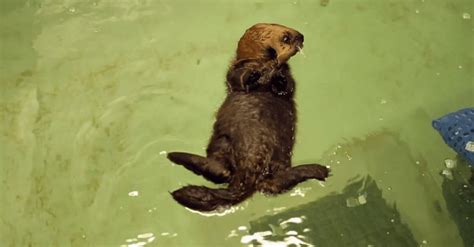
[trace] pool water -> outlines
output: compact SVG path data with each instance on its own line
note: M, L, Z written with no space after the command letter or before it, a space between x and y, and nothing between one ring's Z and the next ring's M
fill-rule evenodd
M431 126L432 120L462 108L474 106L473 56L474 4L469 0L391 0L385 1L313 0L248 0L242 1L208 0L204 1L98 0L0 0L0 7L0 179L0 241L2 246L217 246L267 245L274 246L474 246L474 187L468 180L472 174L466 162L456 156ZM308 180L286 194L270 197L259 194L226 212L204 215L187 210L172 200L168 192L187 184L215 186L166 159L166 152L176 150L202 154L209 138L215 112L225 97L225 73L234 55L238 39L248 27L259 22L280 23L296 29L305 35L305 56L297 55L290 62L297 83L298 129L293 164L316 162L331 166L333 176L323 183ZM457 164L443 175L447 160Z

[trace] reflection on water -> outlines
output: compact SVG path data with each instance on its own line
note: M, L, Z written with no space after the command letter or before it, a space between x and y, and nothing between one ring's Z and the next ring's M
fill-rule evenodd
M145 245L154 241L156 237L155 237L153 233L143 233L145 234L140 234L135 237L137 238L131 238L126 240L127 245L120 245L123 246L133 247L140 246L145 246Z
M238 230L243 232L248 235L242 236L240 240L242 244L254 244L266 246L313 246L313 245L302 240L307 238L305 236L299 235L297 231L291 230L283 234L281 230L275 228L273 225L269 224L272 230L270 231L253 232L250 235L246 227L239 227ZM293 217L284 221L280 222L279 227L280 229L284 229L288 227L288 224L301 224L306 217L302 216L300 217ZM282 240L272 240L271 237L276 234L285 235ZM237 237L240 235L236 233L236 230L232 230L228 237ZM310 228L307 228L302 231L304 232L308 232Z
M435 246L472 246L472 194L465 163L460 162L431 127L433 118L474 104L472 49L474 8L470 1L411 1L407 0L369 1L253 1L231 2L218 0L194 2L186 0L134 1L79 0L60 1L40 0L2 0L0 6L0 226L0 242L6 246L206 246L237 246L254 244L331 246L359 243L376 246L386 243ZM305 57L297 54L290 63L297 82L298 130L294 164L318 162L331 167L334 175L325 182L307 181L288 193L273 198L258 194L227 212L218 212L209 217L189 211L173 201L168 192L189 183L214 186L195 175L170 163L166 158L166 151L181 150L202 154L211 130L213 114L224 97L224 76L239 37L248 26L261 21L281 23L301 30L305 36ZM457 167L446 168L445 159L457 160Z
M268 239L278 242L282 239L286 241L289 235L295 235L299 239L303 239L318 246L374 246L381 243L385 246L416 246L417 244L408 226L402 222L400 214L396 208L388 205L381 196L382 192L378 187L376 183L370 176L347 185L341 194L327 196L319 200L286 211L276 215L264 217L251 223L251 236L258 235L266 228L271 230L264 232ZM346 205L347 199L362 194L368 195L367 202L356 206ZM262 238L249 238L245 235L242 239L248 239L256 244L262 242ZM306 242L300 242L297 246L308 246ZM303 215L299 217L290 217L293 215ZM292 218L284 220L287 216Z

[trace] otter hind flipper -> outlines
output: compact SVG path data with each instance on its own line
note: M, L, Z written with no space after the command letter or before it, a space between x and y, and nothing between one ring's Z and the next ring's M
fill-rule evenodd
M329 175L330 169L324 166L317 164L306 164L304 165L300 165L283 170L275 173L272 178L267 179L262 183L261 188L262 192L270 194L278 194L287 191L291 189L299 183L309 179L316 179L324 182Z
M167 156L168 159L174 163L181 165L198 175L201 175L208 180L215 183L226 183L230 178L230 172L225 165L213 159L208 158L193 154L181 152L170 152Z
M184 206L194 210L205 211L212 211L217 209L221 207L228 207L236 204L244 200L252 194L254 190L244 191L237 191L229 189L214 189L203 186L188 185L177 190L171 193L172 197L179 203Z

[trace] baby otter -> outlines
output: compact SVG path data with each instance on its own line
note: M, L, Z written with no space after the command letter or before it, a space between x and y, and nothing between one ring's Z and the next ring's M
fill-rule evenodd
M175 200L188 208L201 211L211 211L221 207L227 207L243 201L257 191L269 194L281 193L308 179L325 180L329 171L325 166L310 164L291 166L291 159L295 133L296 111L293 97L295 86L287 61L303 47L304 36L296 30L277 24L256 24L248 29L239 41L236 56L227 73L227 96L217 113L212 136L206 151L207 157L181 152L172 152L168 154L168 159L217 184L228 183L228 187L215 189L202 186L188 185L171 193Z

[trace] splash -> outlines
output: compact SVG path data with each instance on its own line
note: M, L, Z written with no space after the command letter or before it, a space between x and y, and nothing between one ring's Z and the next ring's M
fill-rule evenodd
M193 213L195 213L203 216L210 217L218 216L220 217L237 212L238 210L242 210L245 208L242 206L232 206L228 208L220 208L214 211L208 212L203 212L195 210L185 207L185 209Z
M296 188L290 195L291 197L296 196L298 196L305 197L307 192L308 191L312 189L311 187L306 187L308 188Z

